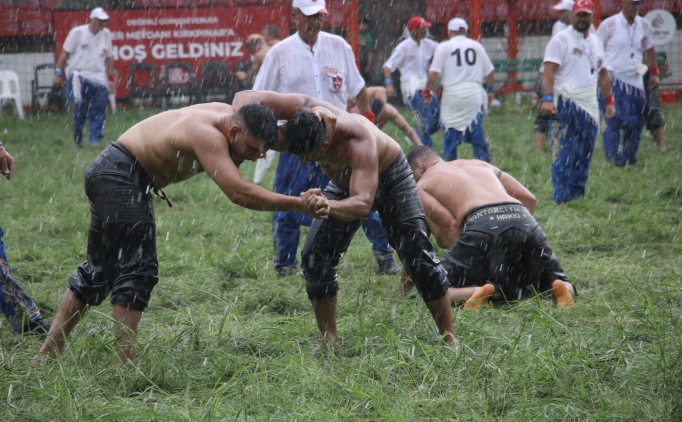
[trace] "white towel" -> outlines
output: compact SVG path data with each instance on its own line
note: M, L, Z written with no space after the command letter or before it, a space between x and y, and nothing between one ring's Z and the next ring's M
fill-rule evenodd
M556 106L558 103L559 95L566 99L570 100L585 111L593 120L596 125L599 125L599 107L597 99L597 85L587 87L578 89L570 89L564 85L554 92L554 101Z
M100 72L96 72L73 70L71 73L73 77L72 80L72 89L74 97L76 103L82 102L82 87L80 77L86 79L95 84L102 85L108 89L108 82L105 74Z
M487 95L481 83L475 82L462 82L445 87L441 103L441 121L446 129L453 128L463 133L474 122L482 107L485 111L487 108Z
M427 78L412 78L406 81L401 80L401 90L403 94L403 98L406 103L410 101L410 100L414 95L417 90L422 91L425 87Z

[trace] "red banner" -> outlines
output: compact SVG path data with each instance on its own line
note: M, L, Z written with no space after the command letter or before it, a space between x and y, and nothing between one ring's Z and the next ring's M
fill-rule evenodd
M155 64L162 75L162 66L169 62L183 61L192 65L195 75L200 74L202 64L211 61L222 61L230 63L230 71L234 73L234 63L250 60L250 55L245 47L245 39L252 33L262 33L264 26L270 24L278 25L284 38L289 32L289 16L290 10L288 6L261 6L251 7L184 9L164 9L109 11L110 19L107 27L112 34L114 66L118 73L116 92L118 97L125 98L128 94L127 82L130 64L144 62ZM63 42L72 28L89 22L89 12L54 12L54 19L57 57L61 54Z

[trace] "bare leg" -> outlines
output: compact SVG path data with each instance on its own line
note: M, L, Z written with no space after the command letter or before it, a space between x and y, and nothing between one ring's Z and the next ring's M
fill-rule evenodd
M409 292L410 292L414 285L411 279L404 268L402 269L401 278L401 295L406 297Z
M142 313L141 311L128 308L121 305L113 305L113 316L115 323L115 328L114 332L120 348L117 352L117 359L116 363L120 364L125 362L135 360L134 342L136 338Z
M452 318L452 310L450 302L450 296L446 293L443 297L437 300L429 302L425 302L425 304L431 313L433 318L435 321L441 335L448 334L444 338L445 343L453 346L457 344L455 336L453 319Z
M665 131L664 127L659 127L661 128L654 129L652 132L653 137L656 144L660 151L663 152L667 151L667 149L665 141Z
M573 298L575 294L575 291L573 287L570 283L559 280L555 280L552 284L553 291L556 302L558 308L572 309L575 305L574 304Z
M464 306L464 310L474 310L478 311L482 307L487 307L490 297L494 294L495 290L494 284L487 283L477 290L467 301Z
M535 133L534 135L534 139L535 151L538 152L543 152L544 150L547 136L545 134L539 133Z
M39 354L34 357L31 363L34 368L40 365L42 356L46 356L55 357L63 352L65 345L66 339L70 333L80 320L82 316L85 304L78 299L69 288L67 289L62 298L50 329L50 331L41 348Z
M448 293L452 305L456 305L463 304L473 296L481 287L476 287L454 288L448 288Z
M323 336L323 338L313 351L313 355L318 355L323 352L327 342L331 342L335 347L339 348L339 343L336 322L336 316L337 294L334 297L323 300L315 300L311 301L318 327Z

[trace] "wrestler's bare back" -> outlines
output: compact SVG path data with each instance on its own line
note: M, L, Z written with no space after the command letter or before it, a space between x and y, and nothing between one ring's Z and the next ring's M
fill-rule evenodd
M456 160L448 162L439 162L428 169L423 175L418 183L418 188L423 189L447 208L453 215L461 228L464 223L464 219L469 212L483 205L505 202L522 203L508 194L498 177L499 170L487 163L477 160Z
M353 165L353 161L366 155L371 156L366 149L375 149L378 160L378 175L386 171L400 154L402 150L398 143L379 129L363 116L346 112L336 108L332 108L337 118L336 127L331 137L331 146L323 156L317 160L321 168L337 186L345 189L349 188ZM358 165L363 165L361 160Z
M195 152L197 148L212 148L215 154L224 155L226 159L230 159L227 137L222 131L225 127L226 119L234 113L232 106L221 103L207 103L164 112L146 119L132 127L119 138L118 142L131 152L150 176L156 188L162 188L170 184L180 182L204 171L204 168Z

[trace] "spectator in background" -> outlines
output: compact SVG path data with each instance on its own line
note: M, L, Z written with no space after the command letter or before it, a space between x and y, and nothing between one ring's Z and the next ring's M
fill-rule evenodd
M427 106L432 100L431 89L439 77L444 88L442 97L441 120L444 129L442 148L442 156L445 161L457 160L457 148L460 143L465 142L473 144L474 157L487 162L491 162L490 147L485 140L483 129L483 115L493 98L494 68L483 46L478 42L467 37L468 25L464 19L455 18L450 20L447 27L449 40L438 45L435 51L425 87L422 94L422 100ZM482 82L486 86L484 91Z
M252 66L246 71L240 71L236 72L236 76L242 81L246 89L250 89L253 85L256 76L262 65L265 56L271 47L266 42L263 36L259 34L252 34L247 38L246 47L247 51L252 55Z
M615 103L610 80L605 61L605 55L599 37L588 32L593 20L594 6L591 0L577 0L573 8L572 26L562 31L550 40L546 48L544 60L543 98L542 111L545 115L552 116L549 127L552 149L552 160L551 171L553 186L553 200L562 203L584 196L592 154L598 132L599 112L596 89L597 85L606 100L605 117L610 120L615 114Z
M384 125L390 121L398 128L405 133L405 140L408 145L422 145L416 132L407 122L397 109L388 103L386 91L385 87L366 87L370 100L370 108L375 117L375 125L381 129ZM360 114L359 111L353 100L349 97L348 102L348 112Z
M572 9L574 4L574 0L562 0L551 8L558 13L557 20L554 24L552 28L552 37L553 37L571 25Z
M603 134L604 150L607 161L612 162L617 166L636 163L638 150L645 119L644 111L646 99L642 76L646 73L646 65L651 69L649 88L654 90L659 84L659 72L656 55L651 36L651 27L648 21L638 15L642 2L637 0L623 0L620 13L604 20L596 32L603 42L608 69L611 75L611 81L618 109L617 115L606 118L607 128ZM603 110L607 104L600 96L600 105Z
M270 24L265 26L263 30L262 35L265 40L266 44L270 47L274 46L276 44L281 41L281 33L280 28L274 24Z
M63 50L57 61L54 80L54 85L61 85L67 78L67 99L75 103L73 122L74 143L78 147L82 147L83 141L82 133L86 118L90 120L89 137L89 144L93 147L98 147L105 133L103 133L109 99L109 92L114 90L113 83L109 81L108 77L113 77L112 43L110 31L106 28L109 18L108 14L100 6L91 11L90 18L90 24L78 26L70 31L63 45Z
M297 32L276 45L268 53L256 78L253 90L262 90L303 94L326 101L343 110L347 109L347 96L353 96L360 112L374 122L374 117L369 108L369 100L364 81L359 73L351 47L340 37L321 31L324 17L327 13L325 0L293 0L293 16ZM300 226L310 226L312 218L297 212L275 212L273 216L273 240L275 251L275 269L280 276L297 273L297 253L300 237ZM316 162L301 163L295 155L284 152L280 156L274 183L274 192L296 196L312 188L324 188L330 181ZM401 270L393 256L393 251L384 234L378 215L374 212L369 214L362 224L366 235L370 241L381 272L385 274L393 274Z
M14 279L5 251L4 243L1 241L4 233L0 227L0 309L12 326L14 333L19 334L31 332L37 332L47 334L49 331L51 323L42 319L40 311L34 302ZM9 180L12 178L15 168L14 159L5 149L2 142L0 140L0 173Z
M359 28L359 44L360 66L361 74L367 86L369 86L370 82L371 69L373 60L373 55L375 48L375 41L373 36L369 31L369 21L364 17L360 19Z
M660 96L659 87L649 88L651 73L649 68L643 79L643 83L645 90L646 102L644 111L645 115L646 127L652 135L657 146L662 153L667 151L665 135L665 121L660 106ZM668 59L666 54L660 70L664 76L668 70Z
M419 16L415 16L408 21L407 28L411 36L398 44L389 58L383 66L384 80L388 97L392 97L396 94L391 75L396 69L400 71L400 79L404 102L412 114L416 124L416 129L422 143L430 147L434 144L430 136L440 127L440 107L438 101L434 99L427 105L422 102L422 92L425 86L428 74L429 66L435 50L438 44L426 37L426 29L432 25Z

